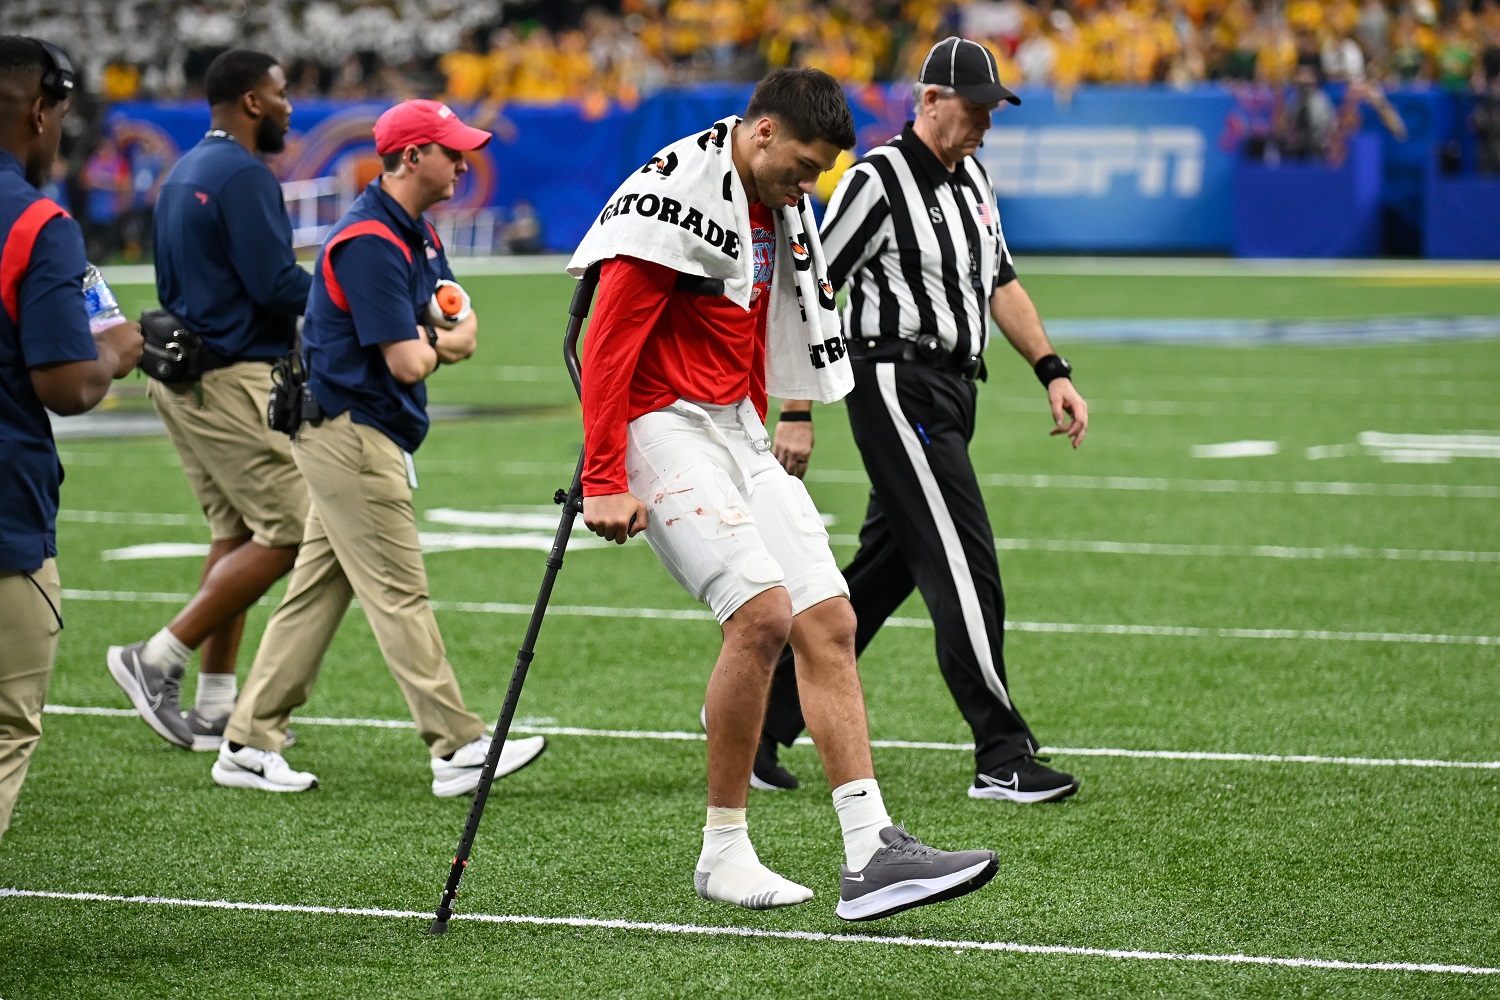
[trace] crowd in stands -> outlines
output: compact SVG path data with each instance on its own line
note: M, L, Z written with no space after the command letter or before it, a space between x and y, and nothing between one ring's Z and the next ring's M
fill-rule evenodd
M1391 86L1438 88L1477 95L1471 124L1480 172L1500 173L1500 0L2 0L0 33L34 34L70 51L86 83L51 193L85 218L93 255L139 257L149 236L150 196L162 164L141 161L150 151L120 149L99 126L105 105L129 99L200 99L203 72L216 54L232 46L274 52L287 68L294 100L429 97L487 105L479 117L503 125L505 105L577 103L588 115L635 103L661 88L710 81L751 81L789 64L822 68L848 85L915 79L922 56L939 39L958 33L988 44L1008 85L1052 87L1063 101L1082 85L1178 86L1216 80L1237 86L1245 107L1243 149L1265 158L1338 160L1366 105L1399 137L1404 127L1382 91ZM1343 84L1330 99L1324 84Z
M69 47L106 100L191 95L211 57L229 46L247 46L275 53L291 68L297 96L444 95L456 101L631 103L664 86L708 80L748 81L784 64L818 66L850 84L914 78L919 60L934 42L954 32L985 41L997 56L1004 81L1069 89L1085 84L1184 85L1207 80L1287 81L1315 56L1323 78L1465 89L1483 87L1486 63L1500 58L1500 0L590 0L110 0L7 0L0 8L0 31L39 34Z

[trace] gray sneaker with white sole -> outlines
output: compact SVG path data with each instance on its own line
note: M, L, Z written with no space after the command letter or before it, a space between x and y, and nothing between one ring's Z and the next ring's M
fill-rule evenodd
M860 872L852 872L845 866L841 867L841 893L836 912L839 917L853 921L878 919L915 907L957 898L981 888L992 879L998 868L998 858L992 850L948 852L926 846L898 825L882 829L879 835L886 846L878 850Z
M185 721L193 736L192 750L199 752L213 752L218 750L222 743L229 713L210 719L201 714L196 707L186 712ZM288 749L296 744L297 738L294 730L287 728L282 749Z
M127 696L141 717L153 731L170 743L183 748L192 748L195 736L183 718L180 706L180 690L183 668L168 672L145 663L140 656L146 642L139 642L128 646L110 646L105 660L111 675Z

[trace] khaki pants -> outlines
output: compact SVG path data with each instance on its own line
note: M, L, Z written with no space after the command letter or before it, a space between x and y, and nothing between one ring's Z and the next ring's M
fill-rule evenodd
M296 545L302 538L308 503L307 490L292 458L289 437L266 426L266 411L271 365L261 362L242 362L205 373L197 385L171 386L149 379L148 393L178 453L188 481L205 514L215 541L251 536L254 542L269 549Z
M57 652L61 590L55 559L47 559L41 568L29 574L0 570L0 837L8 827L11 815L28 769L30 758L41 736L42 712Z
M293 455L307 482L311 503L305 532L283 601L271 616L246 684L225 729L228 740L262 749L280 751L290 713L308 699L324 655L353 596L358 596L384 658L404 695L417 728L434 757L444 756L484 734L485 722L465 708L432 611L403 456L398 446L380 431L354 423L347 413L312 426L304 425L293 445Z

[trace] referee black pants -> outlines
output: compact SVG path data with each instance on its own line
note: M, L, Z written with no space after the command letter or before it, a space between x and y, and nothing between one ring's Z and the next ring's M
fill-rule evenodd
M856 652L861 654L879 629L916 587L922 594L935 626L937 659L943 677L974 735L977 771L984 772L1037 748L1031 732L1009 697L1002 653L1005 603L993 535L968 449L975 430L976 386L958 376L910 362L854 361L855 387L846 400L854 436L872 485L858 552L844 572L857 618ZM792 649L786 648L772 684L765 732L789 747L805 727L797 693Z

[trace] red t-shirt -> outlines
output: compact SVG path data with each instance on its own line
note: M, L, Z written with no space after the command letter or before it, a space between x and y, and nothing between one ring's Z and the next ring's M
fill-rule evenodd
M774 212L759 202L750 207L755 274L750 309L742 309L727 298L675 293L676 270L633 257L611 258L601 268L598 297L584 345L582 396L585 436L584 495L599 496L628 492L625 458L628 422L679 400L727 406L749 397L763 420L767 405L765 385L765 331L775 245Z

